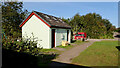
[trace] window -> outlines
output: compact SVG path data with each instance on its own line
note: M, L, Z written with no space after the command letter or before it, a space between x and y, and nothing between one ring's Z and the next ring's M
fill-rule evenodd
M84 36L84 34L76 34L76 36Z
M64 34L61 34L62 41L63 40L65 40L65 38Z

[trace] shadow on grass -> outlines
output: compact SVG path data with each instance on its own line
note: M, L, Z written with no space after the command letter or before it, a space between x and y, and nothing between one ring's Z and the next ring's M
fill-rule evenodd
M52 61L52 64L51 62L50 67L55 68L53 67L58 68L89 68L91 67L77 65L64 63Z
M120 52L120 46L116 46L116 47Z
M56 55L54 54L48 54L50 55L46 54L42 55L38 56L39 57L34 56L24 53L19 53L14 51L3 49L2 50L2 55L3 53L2 58L2 68L38 68L42 67L53 68L54 67L61 68L65 67L66 68L72 68L70 67L78 68L82 67L83 68L89 68L87 67L76 65L70 64L57 62L53 61L50 61L55 58L56 58Z
M117 35L113 37L120 38L120 35Z
M32 67L33 68L38 68L40 66L48 65L48 63L51 63L49 62L57 56L54 54L42 54L38 56L28 55L30 54L16 52L11 50L2 49L2 68L15 68L13 67L18 68L24 68L22 67L27 68L31 67L30 68Z
M76 42L76 40L71 40L71 44L72 43Z

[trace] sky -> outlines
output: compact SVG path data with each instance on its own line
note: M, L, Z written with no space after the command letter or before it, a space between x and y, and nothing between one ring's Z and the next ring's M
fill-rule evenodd
M31 2L116 2L120 1L120 0L18 0L18 1ZM13 1L15 0L11 0Z
M96 13L101 15L103 17L101 18L108 19L114 26L118 27L118 2L24 2L23 5L24 3L23 7L24 5L24 9L26 9L30 12L34 11L32 10L36 11L51 15L58 17L71 18L77 13L79 13L81 15L85 15L89 13Z

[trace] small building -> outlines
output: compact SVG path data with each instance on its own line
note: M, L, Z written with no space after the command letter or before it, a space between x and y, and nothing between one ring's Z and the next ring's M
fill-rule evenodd
M47 49L52 48L58 46L62 44L62 40L69 41L67 42L71 43L71 26L70 26L66 23L61 20L61 19L54 16L48 15L40 12L34 11L32 11L28 17L18 26L21 27L22 27L22 37L26 37L27 38L26 36L31 37L33 32L34 38L35 36L38 40L37 44L41 44L39 45L36 46L38 47L42 47Z

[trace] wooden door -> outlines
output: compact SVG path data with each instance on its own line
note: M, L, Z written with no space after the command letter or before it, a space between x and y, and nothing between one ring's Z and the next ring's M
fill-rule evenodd
M55 29L52 29L52 48L55 47Z

